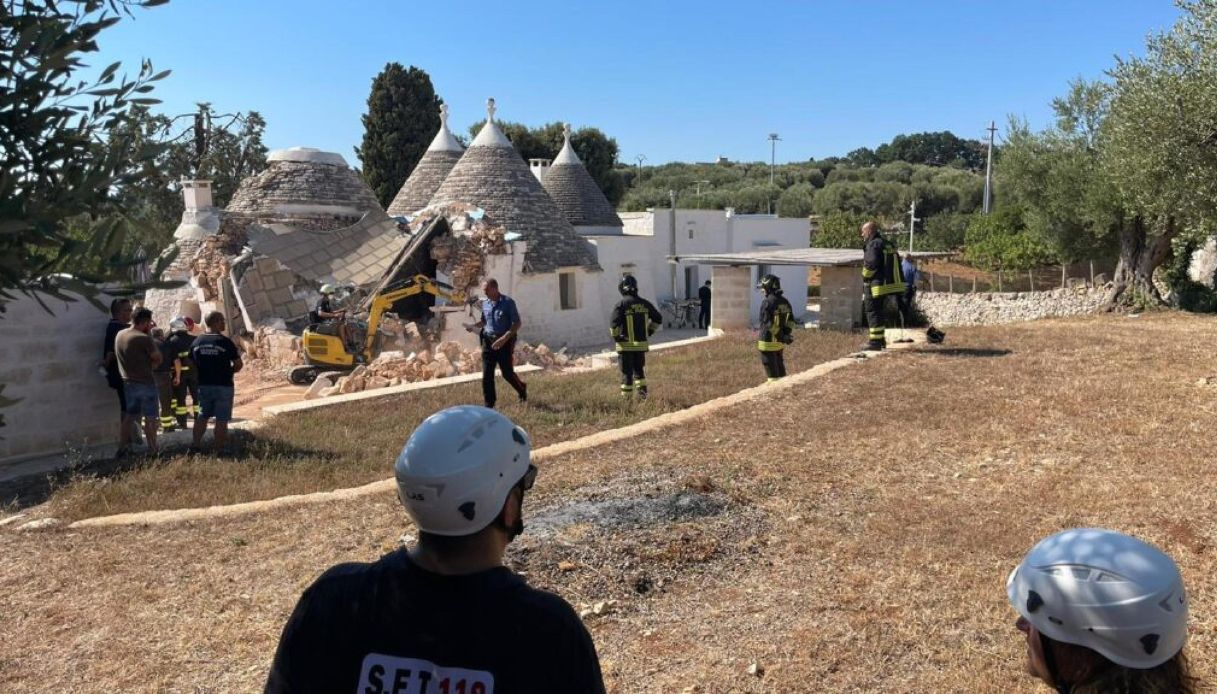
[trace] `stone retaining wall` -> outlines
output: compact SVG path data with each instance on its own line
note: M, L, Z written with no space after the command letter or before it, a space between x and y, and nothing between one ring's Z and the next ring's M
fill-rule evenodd
M1071 288L1046 291L1002 293L973 293L917 292L917 308L934 324L940 326L988 325L1033 320L1042 318L1085 315L1098 312L1102 305L1107 289Z

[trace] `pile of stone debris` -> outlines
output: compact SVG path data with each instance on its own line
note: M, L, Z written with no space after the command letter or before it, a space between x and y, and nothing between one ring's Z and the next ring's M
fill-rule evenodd
M481 372L481 350L469 350L453 340L438 343L434 348L410 352L398 350L381 352L370 364L358 366L351 372L330 371L321 373L305 394L305 400L386 387ZM586 368L591 364L586 357L575 357L567 353L565 348L555 351L543 344L535 346L520 343L515 350L515 365L531 364L548 369Z

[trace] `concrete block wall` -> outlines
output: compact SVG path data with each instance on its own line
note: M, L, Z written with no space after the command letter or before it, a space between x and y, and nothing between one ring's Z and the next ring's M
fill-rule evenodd
M752 278L753 268L748 266L737 267L715 266L712 269L711 329L732 330L748 329L751 325L751 302L753 287Z
M854 266L843 267L823 267L821 271L820 328L849 331L862 323L862 300L864 288L861 277L861 268Z
M0 320L0 383L6 384L3 396L22 401L2 411L7 425L0 430L0 477L4 476L6 466L31 458L64 452L66 447L107 443L117 440L119 413L116 397L96 368L102 353L102 343L109 316L82 299L73 303L42 297L54 313L49 315L35 300L22 297L6 305L7 311ZM97 297L102 304L109 305L110 296Z

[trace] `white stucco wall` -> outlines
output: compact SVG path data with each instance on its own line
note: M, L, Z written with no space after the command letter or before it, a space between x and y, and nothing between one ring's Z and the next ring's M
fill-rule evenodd
M624 269L631 269L639 281L640 294L657 302L672 298L670 266L666 258L671 254L670 211L660 209L653 211L621 214L624 226L622 235L589 236L590 240L597 246L599 262L604 271L602 291L606 297L616 297L616 285ZM725 211L677 209L676 214L676 255L749 251L765 248L806 248L809 244L809 225L805 218L781 218L768 215L728 215ZM802 320L806 302L807 270L800 266L775 266L768 270L779 277L798 319ZM677 265L676 298L697 298L696 288L711 278L711 267L682 262ZM763 295L753 287L750 312L755 323ZM696 268L695 283L686 288L686 268ZM751 268L751 282L754 286L759 278L757 268Z
M521 339L532 344L543 343L556 350L562 347L580 348L600 345L608 341L608 319L612 304L605 304L602 295L602 272L591 272L581 268L564 268L555 273L520 274L523 243L510 244L515 254L486 256L485 277L493 277L498 280L500 291L514 299L521 314ZM576 309L562 309L560 303L560 273L574 273L576 285Z

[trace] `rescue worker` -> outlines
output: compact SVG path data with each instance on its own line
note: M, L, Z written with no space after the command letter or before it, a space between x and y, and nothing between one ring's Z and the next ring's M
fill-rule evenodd
M861 234L865 244L862 274L864 286L864 310L870 336L863 350L881 350L886 348L884 313L889 297L902 295L906 287L903 277L900 258L895 246L880 233L875 222L869 221L861 226Z
M905 292L897 297L897 303L903 323L901 327L905 329L919 322L915 309L917 282L921 275L913 259L905 257L901 265L903 277L906 284ZM934 344L942 343L945 338L945 333L931 325L926 330L927 342ZM906 336L896 342L913 342Z
M162 360L154 369L154 376L158 392L158 398L160 406L160 417L159 421L161 429L166 432L173 431L177 425L175 417L173 393L174 383L177 379L180 369L175 360L175 356L169 347L163 330L159 328L153 328L151 335L155 344L162 355Z
M784 362L784 346L793 342L792 332L795 324L791 303L784 297L778 276L768 274L761 279L757 286L766 295L760 307L760 329L758 346L768 382L772 382L786 376L786 370Z
M1037 543L1007 578L1006 595L1018 615L1015 625L1026 639L1027 671L1061 693L1150 693L1193 694L1203 685L1192 675L1184 651L1188 633L1188 599L1179 568L1171 557L1144 541L1119 532L1098 528L1075 528L1056 533Z
M178 427L186 429L187 417L197 418L199 398L198 391L198 375L190 352L196 338L190 333L194 322L190 317L180 316L170 321L170 335L166 342L167 357L172 358L174 374L172 382L173 388L172 394L174 411ZM187 405L187 393L190 398L190 406Z
M440 411L423 421L411 435L394 464L398 495L419 539L411 547L396 549L372 563L343 563L327 570L304 591L282 633L264 690L267 694L349 692L423 694L603 694L605 690L594 642L574 609L559 596L532 587L503 563L506 548L524 529L522 503L538 478L528 434L500 413L474 406L457 406Z
M652 303L638 296L638 281L631 275L624 275L620 281L618 288L623 298L614 308L611 316L610 329L619 357L621 376L620 392L625 396L636 392L642 400L649 394L644 372L646 352L650 350L648 339L662 323L662 315Z
M323 334L337 334L341 339L345 348L350 352L355 353L359 352L359 346L351 343L349 328L345 322L346 310L339 308L334 297L336 290L332 284L323 284L320 289L321 296L316 304L311 316L315 324L329 328L320 330Z

